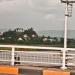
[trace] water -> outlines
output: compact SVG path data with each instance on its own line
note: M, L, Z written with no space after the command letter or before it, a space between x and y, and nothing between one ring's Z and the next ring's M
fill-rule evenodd
M38 35L42 36L42 35L54 37L64 37L64 31L60 30L48 30L44 31L40 31L39 30ZM68 38L72 38L75 39L75 30L69 30L68 33Z
M45 35L45 36L58 37L64 37L64 30L42 30L44 31L39 31L36 33L40 36ZM72 38L75 39L75 30L68 30L68 38ZM0 32L4 32L9 30L8 29L0 29Z

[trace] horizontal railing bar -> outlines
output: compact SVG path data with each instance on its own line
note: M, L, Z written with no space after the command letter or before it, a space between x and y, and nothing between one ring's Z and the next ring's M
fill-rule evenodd
M0 59L0 61L10 61L11 63L11 59L9 60L4 60Z
M75 56L75 54L70 53L72 54L69 53L65 55L70 55Z
M75 64L71 63L68 63L65 65L70 66L71 66L75 67Z
M22 48L35 49L48 49L46 50L50 49L55 50L60 50L64 48L56 47L49 47L37 46L28 46L18 45L20 46L16 45L0 45L0 47L11 47L18 48Z
M62 65L62 63L51 63L45 62L41 62L29 61L14 61L17 62L26 63L33 64L31 63L38 64L44 64L47 65L45 64L52 65Z
M63 50L64 48L60 47L49 47L37 46L29 46L17 45L0 45L0 47L12 47L17 48L21 48L34 49L46 49L49 50L47 49L56 50ZM67 50L75 50L75 48L66 48L64 49Z
M28 53L32 53L39 54L37 53L42 54L42 53L45 54L62 54L57 52L53 52L47 51L49 52L43 51L45 52L37 51L39 52L35 51L27 51L29 52L25 51L16 51L14 52L19 53L24 52L25 54Z
M7 52L5 51L12 52L9 50L0 50L0 52Z

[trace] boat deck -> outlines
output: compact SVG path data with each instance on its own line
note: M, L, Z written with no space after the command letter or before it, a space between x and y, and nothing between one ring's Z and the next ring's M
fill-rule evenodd
M18 66L20 65L12 66L4 65L0 65L0 75L75 75L75 68L70 69L72 68L65 70L61 70L60 68L56 68L42 67L34 66L22 65Z

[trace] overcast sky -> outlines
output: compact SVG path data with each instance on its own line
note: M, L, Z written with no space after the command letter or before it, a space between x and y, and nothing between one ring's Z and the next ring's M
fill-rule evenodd
M64 29L64 13L65 7L64 9L65 4L63 4L59 1L61 0L0 0L0 29L10 29L19 27L21 28L25 28L23 29L33 27L34 29L38 31L43 30L59 30ZM75 30L75 20L74 22L75 18L75 14L74 16L75 10L75 5L74 3L73 14L72 18L68 19L70 20L69 27L67 28Z

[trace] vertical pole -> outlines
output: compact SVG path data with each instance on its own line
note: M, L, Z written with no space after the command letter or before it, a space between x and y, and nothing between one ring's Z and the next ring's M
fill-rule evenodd
M65 15L65 24L64 37L64 49L68 48L67 47L67 32L68 28L67 30L68 26L68 15L69 17L68 10L68 4L66 2L66 6Z
M67 42L67 34L68 22L68 14L69 16L68 11L68 3L66 3L66 7L65 14L65 24L64 37L64 44L63 57L62 68L63 70L66 69L66 65L65 67L66 61L66 54Z
M12 47L12 50L11 53L12 51L11 55L12 53L11 57L12 55L11 60L11 65L14 66L14 55L15 49L16 48Z

